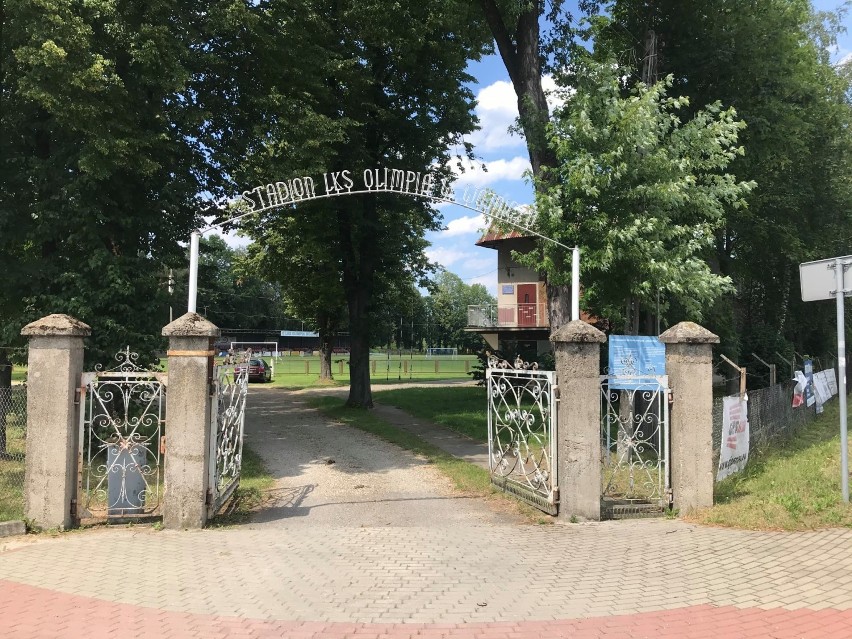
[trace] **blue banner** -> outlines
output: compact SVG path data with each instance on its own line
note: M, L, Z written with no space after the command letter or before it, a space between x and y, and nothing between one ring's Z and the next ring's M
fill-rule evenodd
M609 388L625 390L650 390L656 387L656 383L646 378L665 376L665 345L661 343L657 337L649 336L636 336L610 335L609 340L609 351L608 366Z

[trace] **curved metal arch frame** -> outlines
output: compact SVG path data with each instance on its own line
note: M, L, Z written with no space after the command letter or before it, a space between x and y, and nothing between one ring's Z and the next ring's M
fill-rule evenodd
M438 203L452 204L483 215L494 220L499 220L509 225L570 251L574 251L574 277L577 281L575 287L576 293L572 308L578 308L573 319L579 319L578 301L579 297L579 252L576 247L570 247L554 239L541 234L536 231L509 219L495 215L488 209L478 208L456 200L429 194L416 194L390 189L367 189L323 194L294 202L281 203L255 209L220 222L202 227L192 232L190 239L190 261L188 291L188 312L196 313L197 307L197 281L200 237L205 233L234 223L249 216L284 208L295 208L298 203L356 195L383 193L390 193L424 199ZM215 208L220 206L218 202L212 202L209 208Z

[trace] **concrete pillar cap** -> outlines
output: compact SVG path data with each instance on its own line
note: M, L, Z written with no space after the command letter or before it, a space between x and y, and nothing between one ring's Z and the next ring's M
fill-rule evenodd
M162 335L168 337L219 337L221 332L219 328L197 313L189 312L176 319L162 329Z
M91 327L79 320L71 316L64 314L51 314L28 324L21 330L21 335L30 337L51 336L73 336L86 337L91 334Z
M607 339L605 334L588 323L581 320L574 320L565 324L551 334L550 341L556 343L564 342L573 343L604 343Z
M716 344L720 342L720 338L705 328L696 323L688 321L683 321L671 327L660 335L659 339L662 343L673 344L681 343L694 344Z

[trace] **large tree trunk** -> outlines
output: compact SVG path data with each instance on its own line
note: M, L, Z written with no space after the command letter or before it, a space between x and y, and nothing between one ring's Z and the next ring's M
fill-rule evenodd
M366 296L363 292L355 291L354 295L349 296L348 300L350 319L350 389L346 407L373 408L370 378L370 324L368 315L365 309L367 302Z
M540 35L539 20L543 4L541 0L528 3L528 7L520 13L514 26L514 39L509 31L495 0L479 0L516 94L521 127L525 138L537 192L545 188L548 179L547 170L556 167L556 157L546 140L546 127L549 120L549 109L542 83L542 71L540 61ZM571 286L548 283L546 287L551 333L571 319Z
M373 408L373 403L370 382L370 366L369 351L371 335L370 306L372 299L375 265L375 250L370 229L375 228L377 215L377 203L375 197L367 196L352 201L352 207L338 211L338 220L341 230L341 253L343 265L343 285L349 313L350 337L350 390L346 407ZM352 222L355 216L361 217L358 224Z
M333 327L331 322L326 318L321 318L319 325L320 361L320 380L333 380L332 364L331 362L333 347L332 339L333 335Z

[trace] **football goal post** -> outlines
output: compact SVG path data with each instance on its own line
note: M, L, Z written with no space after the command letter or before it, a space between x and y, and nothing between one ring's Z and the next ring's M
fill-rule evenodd
M275 365L279 354L277 341L263 341L259 342L239 341L231 341L230 348L235 352L243 352L250 349L253 355L261 357L267 356L270 357L271 373L271 377L275 379Z
M426 349L426 358L429 359L437 357L448 357L452 359L456 358L458 354L458 348L438 347L430 347Z
M231 341L230 348L237 352L242 351L251 350L253 354L260 356L269 356L275 358L279 357L278 347L278 343L274 341L255 342L243 341Z

